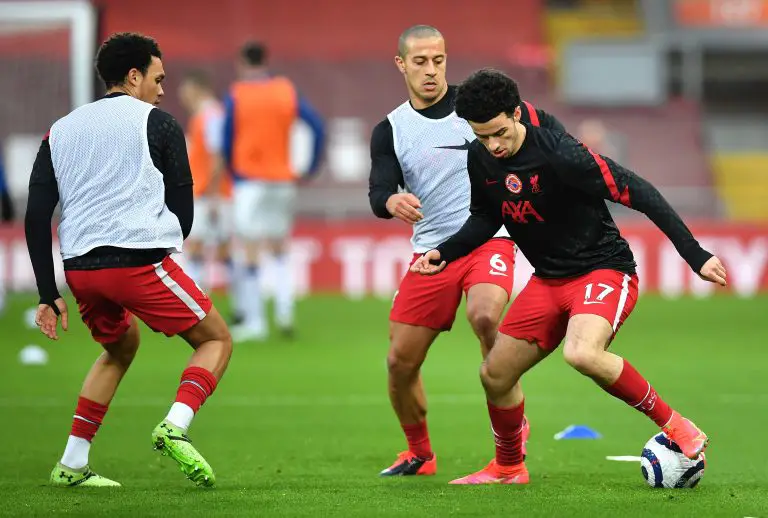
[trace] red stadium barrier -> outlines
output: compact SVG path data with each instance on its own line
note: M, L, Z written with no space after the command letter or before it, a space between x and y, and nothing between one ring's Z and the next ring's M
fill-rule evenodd
M449 47L452 58L490 56L506 52L517 44L536 45L544 41L544 0L519 0L497 3L490 11L461 0L421 0L415 13L413 3L408 0L389 0L386 5L368 8L356 0L334 0L330 3L313 0L294 0L287 2L241 0L186 0L182 11L172 2L158 2L154 0L133 0L129 2L113 0L92 0L101 13L101 36L120 31L143 31L155 37L163 50L166 67L176 59L191 59L197 62L211 58L227 60L233 64L238 47L248 39L255 38L266 42L275 61L308 58L325 62L338 59L383 60L390 62L396 51L397 36L406 28L416 23L428 23L437 26L448 40L458 42ZM515 20L513 31L510 20ZM151 20L145 15L152 12Z
M388 297L392 295L411 256L408 227L397 221L362 220L333 222L303 221L298 223L292 245L296 290L303 295L310 293L343 293L350 296L374 295ZM728 269L729 286L727 290L746 296L768 291L768 225L750 225L721 222L698 222L691 227L702 244L720 257ZM641 290L675 296L686 294L708 296L716 290L714 286L698 279L679 257L671 243L653 225L640 223L622 225L622 232L630 242L638 263ZM33 291L35 286L21 226L0 227L0 277L11 291ZM519 291L533 272L523 255L518 255L515 290ZM220 278L221 269L212 264L209 271L215 280ZM61 260L56 260L57 278L63 282ZM269 273L265 281L269 287Z

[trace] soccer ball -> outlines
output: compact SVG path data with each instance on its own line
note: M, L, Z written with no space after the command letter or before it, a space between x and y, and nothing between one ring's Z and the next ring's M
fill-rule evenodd
M672 441L663 432L655 435L645 444L641 457L641 471L648 485L655 488L693 488L699 483L703 475L706 464L706 460L703 452L695 461L687 458L676 443Z

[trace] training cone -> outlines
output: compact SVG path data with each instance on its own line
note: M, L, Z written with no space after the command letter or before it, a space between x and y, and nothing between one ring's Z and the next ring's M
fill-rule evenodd
M554 435L554 440L575 439L598 439L602 437L599 433L587 426L583 425L570 425L562 431Z

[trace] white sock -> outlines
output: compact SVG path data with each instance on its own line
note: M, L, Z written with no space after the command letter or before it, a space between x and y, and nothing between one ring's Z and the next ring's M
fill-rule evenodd
M174 402L166 418L170 423L182 429L186 432L188 430L195 415L193 409L184 403Z
M259 331L264 331L266 327L265 322L263 296L260 284L259 271L259 267L246 267L240 280L241 286L239 308L244 317L244 324L247 328Z
M289 257L287 253L275 256L275 268L274 272L275 280L275 317L279 326L283 328L292 327L294 320L294 296L293 277Z
M69 435L65 450L60 462L64 466L74 469L80 469L88 465L88 459L91 443L83 438Z

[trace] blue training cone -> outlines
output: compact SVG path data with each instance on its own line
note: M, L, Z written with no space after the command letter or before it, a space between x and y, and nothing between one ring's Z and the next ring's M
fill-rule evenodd
M573 439L598 439L602 437L599 433L585 425L570 425L560 432L554 435L554 440Z

